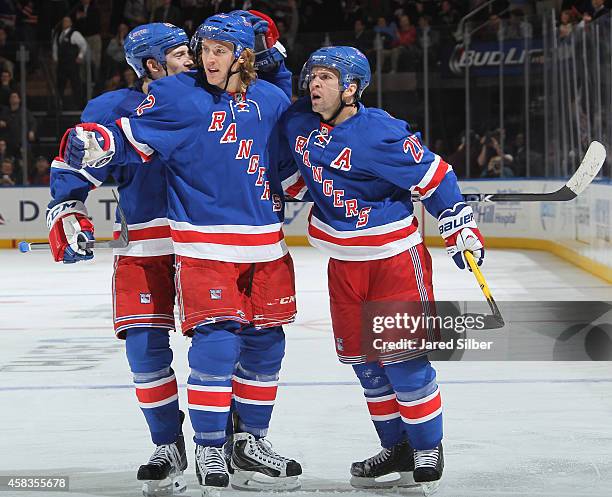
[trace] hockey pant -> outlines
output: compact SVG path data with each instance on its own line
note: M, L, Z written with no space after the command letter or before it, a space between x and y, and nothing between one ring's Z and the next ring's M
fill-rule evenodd
M170 347L168 330L157 328L132 328L126 331L126 352L136 390L136 395L141 409L148 424L152 440L156 445L169 444L176 441L181 428L179 413L177 382L171 366L173 355Z
M190 417L195 432L194 441L199 445L222 446L226 439L226 432L232 401L240 420L239 430L250 433L259 438L266 436L276 396L278 378L285 347L285 336L281 326L259 329L253 327L243 328L235 321L196 326L189 353L190 375L188 381L188 401Z
M383 366L376 362L354 365L353 368L363 388L370 415L383 447L388 448L407 439L414 449L423 450L435 448L441 441L443 436L442 407L439 388L436 382L436 372L425 355L411 360L390 364Z

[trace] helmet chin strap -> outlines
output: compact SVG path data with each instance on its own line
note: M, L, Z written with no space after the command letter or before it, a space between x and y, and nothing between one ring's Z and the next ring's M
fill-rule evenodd
M333 125L332 122L337 118L344 108L349 107L357 107L357 98L350 104L346 104L343 99L342 95L345 90L338 90L340 93L340 103L336 110L329 119L325 120L321 114L321 123L328 125Z
M223 92L227 92L227 87L229 83L231 76L235 75L240 73L240 70L235 71L231 71L234 66L234 65L238 60L239 59L235 58L230 67L227 74L225 83L223 88Z

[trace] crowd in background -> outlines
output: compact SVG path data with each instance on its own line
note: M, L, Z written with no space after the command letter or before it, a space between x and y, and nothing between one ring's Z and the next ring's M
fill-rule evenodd
M22 43L29 52L28 75L40 75L42 61L53 60L58 111L65 109L82 109L86 102L86 67L90 67L93 94L133 85L137 78L124 60L123 45L127 33L137 25L148 22L167 22L183 27L190 36L205 18L216 13L240 9L256 9L271 15L276 21L282 42L288 49L287 65L296 75L310 52L324 44L347 44L357 47L369 57L374 70L377 45L382 51L382 72L389 73L411 71L420 66L426 45L434 62L439 49L447 43L454 43L462 37L457 28L461 18L487 0L146 0L0 0L0 160L1 166L0 187L22 184L22 128L20 92L15 84L19 67L17 47ZM522 134L504 140L504 151L500 147L500 130L482 130L480 135L470 133L471 149L479 171L472 171L472 176L490 177L520 175L524 173L525 140ZM504 39L531 37L532 26L527 19L536 11L538 2L531 0L499 1L483 10L478 19L482 28L475 36L482 40L495 40L503 29ZM605 0L549 0L549 4L559 12L559 36L566 36L581 23L587 23L609 12ZM48 184L48 159L30 155L29 180L31 184ZM438 140L430 145L462 170L464 139L457 149L450 150ZM26 111L26 141L31 144L37 140L37 123L31 112Z

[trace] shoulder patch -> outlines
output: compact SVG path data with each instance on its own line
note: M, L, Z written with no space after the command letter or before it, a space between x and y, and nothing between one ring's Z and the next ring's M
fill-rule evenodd
M150 94L148 94L146 98L144 100L136 109L136 113L139 117L140 116L144 113L145 110L152 108L155 104L156 103L154 95Z

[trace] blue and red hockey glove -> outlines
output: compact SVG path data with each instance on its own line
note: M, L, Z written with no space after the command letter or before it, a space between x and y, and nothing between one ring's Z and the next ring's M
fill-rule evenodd
M111 132L105 127L96 123L81 123L67 130L62 138L60 145L59 156L66 164L76 169L81 169L86 166L97 168L102 167L108 163L113 157L115 150L114 138Z
M447 253L452 257L456 265L461 269L467 268L471 271L464 257L463 253L466 249L472 253L479 267L483 262L485 253L484 246L484 239L475 222L472 208L464 202L459 202L452 207L443 211L438 218L438 225L440 234L443 238L447 249Z
M241 16L250 22L253 27L255 34L255 70L266 72L276 70L287 55L285 47L279 41L280 34L274 20L264 13L254 10L246 11L242 10L231 11L231 14Z
M69 200L56 205L47 211L47 223L49 230L49 241L53 257L56 262L71 263L92 259L94 255L92 250L79 247L79 242L86 242L94 239L94 228L83 203L77 200Z

